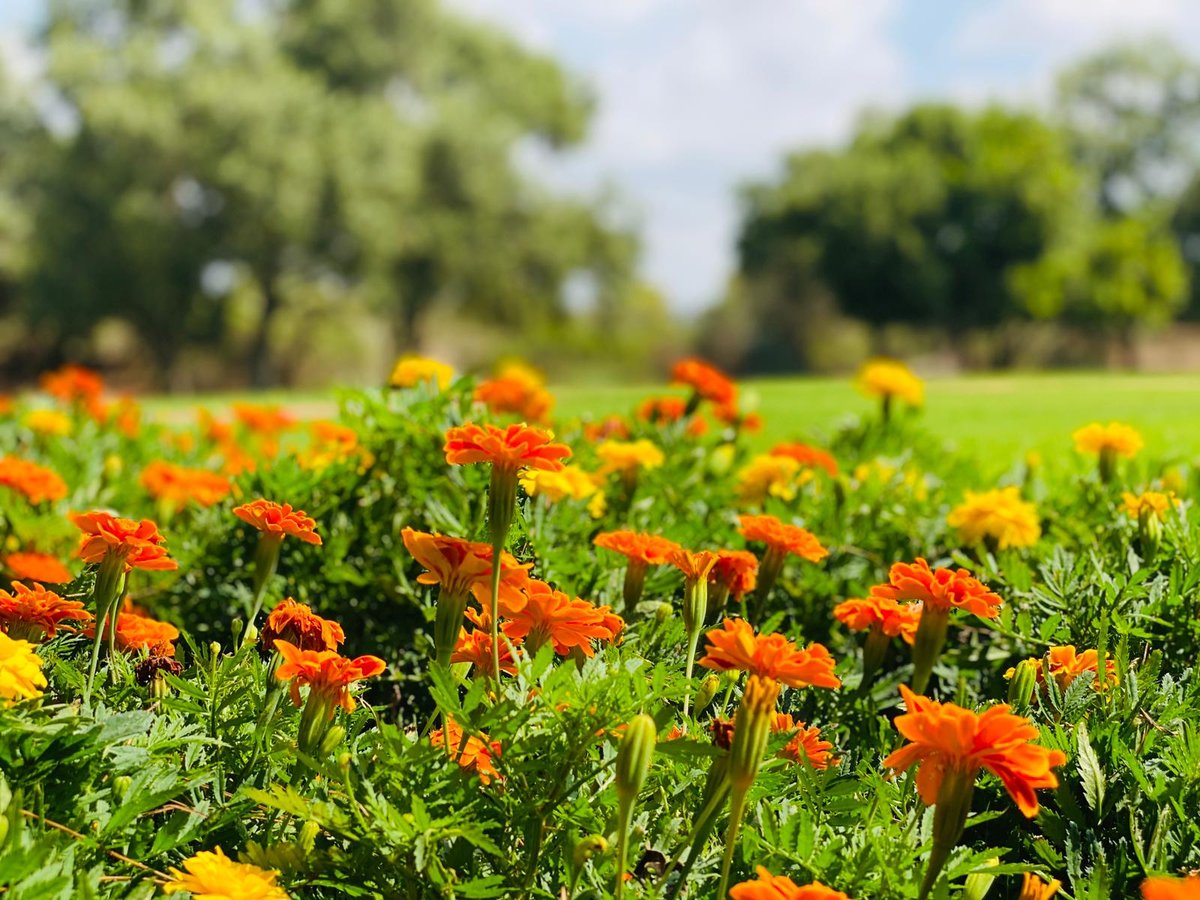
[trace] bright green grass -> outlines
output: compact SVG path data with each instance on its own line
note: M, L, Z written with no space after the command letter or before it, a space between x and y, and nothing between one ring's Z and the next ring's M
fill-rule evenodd
M1190 457L1200 452L1200 375L1022 374L932 378L926 384L926 406L920 417L926 430L986 463L1012 459L1030 449L1051 453L1071 448L1071 431L1089 422L1119 420L1135 426L1144 434L1149 452ZM765 421L760 443L795 438L820 439L848 416L877 415L875 404L855 391L847 379L800 378L743 382L742 394L747 404L754 403ZM575 386L557 390L559 415L567 416L628 411L654 388Z

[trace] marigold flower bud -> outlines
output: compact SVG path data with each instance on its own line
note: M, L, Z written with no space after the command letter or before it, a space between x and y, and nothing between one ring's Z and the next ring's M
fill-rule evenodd
M123 800L128 792L132 785L132 778L127 775L120 775L113 778L113 792L118 801Z
M964 880L962 900L984 900L996 879L996 876L985 872L974 872ZM992 867L999 865L999 858L991 858L986 861L985 865Z
M729 778L734 790L744 791L748 789L756 777L769 740L771 722L780 689L779 682L753 674L748 681L737 713L735 730L730 750Z
M1015 706L1026 706L1030 703L1038 682L1039 665L1036 660L1023 660L1014 669L1010 680L1008 697L1009 703Z
M672 616L673 610L670 604L666 603L660 603L655 611L655 619L657 624L662 625Z
M694 714L698 716L710 705L721 687L721 677L715 673L711 673L703 679L696 694Z
M322 755L329 755L341 745L346 735L345 729L340 726L336 725L329 728L321 742L320 748Z
M1138 522L1139 547L1142 558L1146 563L1152 561L1157 554L1163 537L1163 526L1162 521L1154 508L1148 505L1144 505L1139 509Z
M582 838L575 846L573 853L573 863L576 869L580 868L593 858L607 852L608 846L607 840L601 835L594 834Z
M305 853L312 852L317 837L320 833L321 829L317 822L310 820L302 824L298 837L298 843Z
M641 713L629 722L617 753L615 785L619 797L624 803L627 798L632 801L640 790L649 769L657 738L657 728L652 718Z

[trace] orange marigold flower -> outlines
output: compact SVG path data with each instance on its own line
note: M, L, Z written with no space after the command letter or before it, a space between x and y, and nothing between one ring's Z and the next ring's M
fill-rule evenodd
M80 601L66 599L38 584L31 588L19 582L12 582L12 593L0 589L0 627L12 637L35 642L56 636L58 625L64 621L83 621L92 618Z
M124 559L125 572L135 568L166 571L178 569L177 563L168 556L165 540L152 520L136 521L117 517L102 511L72 514L71 519L83 533L77 555L87 563L101 563L110 555Z
M718 405L731 404L736 401L736 386L723 372L702 360L691 358L676 363L672 370L672 383L690 386L697 395Z
M743 595L754 590L757 582L758 561L756 556L748 551L728 550L719 550L717 554L717 560L709 574L710 582L723 586L735 601L740 601Z
M345 640L344 631L338 623L315 614L308 605L298 603L292 598L286 598L276 605L268 616L260 635L260 645L267 651L275 650L275 641L284 640L302 650L336 650Z
M1184 878L1158 877L1150 878L1143 882L1141 889L1143 900L1200 900L1200 876L1194 875Z
M461 465L485 462L490 463L497 468L515 471L524 468L558 471L563 467L562 460L572 454L566 445L552 442L551 434L539 428L516 424L503 429L490 424L468 424L447 429L444 450L448 464Z
M595 546L621 554L632 560L640 561L650 565L667 564L672 553L680 549L674 542L659 536L629 531L615 531L598 533L593 541Z
M617 415L610 415L598 421L584 423L583 429L586 440L590 442L595 442L612 439L617 440L628 440L631 434L630 427L623 418Z
M133 607L127 604L117 615L116 636L116 645L123 651L136 655L146 651L150 656L173 657L175 653L174 641L178 639L180 634L175 626L135 612ZM87 636L95 637L95 622L84 631ZM106 619L104 625L105 633L109 632L110 620Z
M232 405L232 410L237 421L250 431L264 437L274 437L296 424L296 419L277 405L258 405L238 403Z
M955 770L973 779L980 769L986 769L998 777L1021 812L1030 819L1039 811L1035 789L1058 787L1058 780L1052 769L1067 762L1066 754L1031 743L1040 736L1038 728L1025 718L1011 713L1008 704L994 705L980 715L951 703L941 703L915 694L902 684L900 688L907 711L894 720L895 727L910 743L893 752L882 764L901 773L918 764L916 786L925 805L934 805L947 770Z
M769 548L796 555L811 562L818 562L828 556L828 551L812 533L800 527L784 523L774 516L762 515L741 515L739 519L741 532L747 541L765 543Z
M450 660L451 664L466 663L473 665L475 672L486 674L489 678L494 670L493 655L493 645L486 617L469 610L467 616L477 625L472 631L461 630ZM500 640L500 671L510 675L516 675L517 663L510 647L521 644L520 638L514 638L511 632L510 623L503 623L501 629L509 640Z
M1077 452L1095 454L1110 453L1132 459L1144 445L1141 435L1129 425L1113 421L1106 425L1092 423L1077 430L1072 435Z
M896 563L889 570L889 583L871 588L872 597L920 601L926 608L947 611L954 606L984 618L996 618L1003 600L964 569L953 570L946 568L931 569L925 559L919 557L913 564Z
M73 580L73 576L68 568L52 555L34 552L18 552L7 555L3 561L3 568L19 580L35 581L47 584L68 584Z
M434 730L430 735L431 744L436 747L444 747L448 745L451 758L455 760L463 770L476 773L481 783L486 786L493 780L501 777L495 767L494 762L501 757L501 743L492 740L485 732L479 732L479 737L472 735L465 736L462 727L454 719L447 717L446 728Z
M417 577L418 582L427 585L439 585L451 596L461 596L470 592L479 603L486 606L490 603L493 551L489 544L417 531L407 527L402 530L402 538L406 548L426 571ZM508 553L502 551L501 564L500 607L503 615L520 609L525 603L524 591L529 581L528 572L533 563L520 563Z
M1171 508L1182 503L1173 492L1146 491L1140 494L1136 494L1127 491L1122 493L1122 505L1125 512L1134 519L1139 519L1144 510L1162 520Z
M53 471L38 464L10 456L0 457L0 486L5 487L24 495L31 504L60 500L67 495L67 486L64 480Z
M1035 873L1024 873L1022 889L1017 900L1049 900L1061 889L1061 882L1055 879L1046 884Z
M310 448L300 459L302 465L311 468L320 469L341 461L360 456L370 456L361 451L358 433L352 428L332 421L313 421L309 427L312 439Z
M141 473L140 482L153 498L170 504L177 509L182 509L188 502L193 501L202 506L209 507L224 500L232 492L232 484L226 477L206 470L187 468L163 461L156 461L149 464Z
M794 688L813 686L829 688L840 688L841 682L834 673L835 663L828 651L823 645L815 643L801 650L790 640L778 633L757 635L747 620L725 618L722 628L707 631L705 654L699 661L701 666L722 671L734 669L773 679Z
M74 364L67 364L60 368L42 375L40 381L41 388L46 393L65 403L86 403L97 400L104 390L103 378L96 371Z
M815 770L822 770L831 765L836 765L841 761L830 754L834 744L821 739L821 731L819 727L808 727L803 722L794 720L790 714L775 712L770 729L774 733L794 733L793 737L780 752L779 756L800 764L806 759Z
M846 894L827 887L819 882L798 886L790 878L783 876L773 876L766 868L758 866L756 880L744 882L732 887L729 892L730 900L851 900Z
M687 402L685 398L673 396L649 397L641 402L637 408L636 413L637 417L643 421L659 425L672 423L680 419L686 414Z
M791 458L805 468L821 468L831 476L837 476L839 468L836 460L830 453L803 443L793 442L778 444L769 451L771 456Z
M530 579L526 591L526 603L522 608L511 615L505 633L516 639L523 639L532 654L545 642L551 641L557 654L566 656L576 647L588 658L594 654L593 641L614 642L624 628L624 621L607 606L597 607L585 600L570 597L540 581Z
M670 551L667 561L681 571L686 579L693 580L707 579L711 571L718 561L719 557L717 551L692 551L676 546Z
M1096 673L1095 680L1097 687L1102 687L1102 680L1098 673L1099 664L1098 651L1091 649L1077 655L1076 647L1070 645L1051 647L1047 654L1049 665L1049 674L1055 681L1060 690L1066 690L1077 677L1088 672ZM1046 678L1045 663L1042 658L1029 658L1028 663L1036 672L1038 684L1043 684ZM1109 683L1116 684L1118 680L1115 661L1111 658L1106 661L1106 676ZM1015 667L1006 671L1005 678L1012 678L1016 672Z
M302 510L295 510L290 505L277 503L263 499L259 499L234 508L233 513L240 519L266 535L278 536L280 540L286 535L292 535L307 543L318 545L322 544L322 539L316 532L317 523Z
M861 631L878 627L882 633L890 637L900 636L906 643L912 644L920 621L922 606L917 603L899 603L893 598L873 595L862 599L849 599L837 605L833 611L834 617L852 630Z
M276 678L290 683L291 698L296 706L301 706L300 687L307 685L312 692L324 696L329 703L329 715L332 716L333 708L339 705L349 713L355 709L356 703L349 689L352 684L380 674L387 668L383 660L373 656L362 656L352 659L346 658L331 650L303 650L285 640L277 639L274 644L276 650L281 654L283 661L276 671Z
M511 414L516 415L528 421L546 422L554 403L554 397L544 389L544 381L540 374L531 368L519 363L509 363L502 368L495 378L481 382L475 389L474 399L483 404L493 413L498 415Z

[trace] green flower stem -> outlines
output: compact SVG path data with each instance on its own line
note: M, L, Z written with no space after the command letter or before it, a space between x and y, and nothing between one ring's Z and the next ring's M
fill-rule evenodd
M492 675L498 691L500 683L499 589L501 578L501 557L515 513L518 470L505 467L493 466L489 495L489 520L493 558L489 615L491 636L493 648L493 668Z
M93 592L94 604L95 628L87 678L83 695L83 702L85 706L90 700L94 685L106 622L115 641L116 622L115 613L121 594L122 585L125 574L125 557L119 554L109 553L104 559L97 574Z
M255 551L253 597L247 622L247 627L243 641L243 646L252 633L255 621L263 606L267 588L277 571L283 535L262 532Z

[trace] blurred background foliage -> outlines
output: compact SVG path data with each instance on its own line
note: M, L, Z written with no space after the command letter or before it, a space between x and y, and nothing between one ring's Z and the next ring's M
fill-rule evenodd
M621 195L556 191L537 162L584 142L597 98L553 59L434 0L52 0L36 46L45 66L37 77L0 83L0 382L17 383L67 359L89 362L133 387L178 389L378 382L397 352L414 348L470 369L518 350L556 375L644 378L687 349L697 349L737 372L845 371L871 352L903 353L953 367L1131 363L1139 334L1200 315L1200 64L1163 40L1107 49L1061 72L1054 101L1041 110L925 103L897 112L866 111L847 145L789 153L775 177L743 187L737 270L699 321L680 321L660 291L640 278L638 223Z

